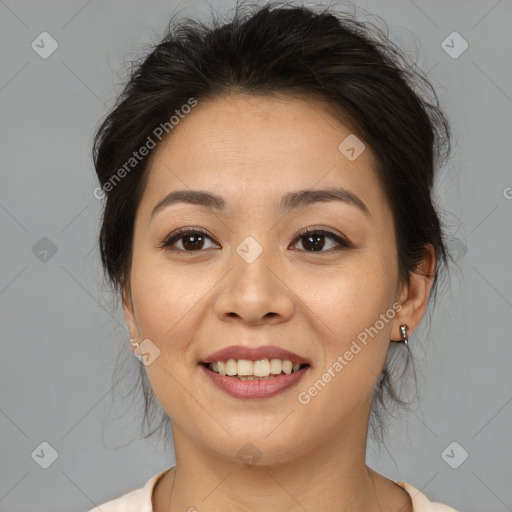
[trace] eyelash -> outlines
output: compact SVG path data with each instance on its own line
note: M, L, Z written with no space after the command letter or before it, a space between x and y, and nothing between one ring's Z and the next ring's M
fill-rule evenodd
M202 250L194 251L187 251L180 249L172 248L173 243L174 243L186 235L193 234L201 234L213 241L213 239L203 230L199 228L180 228L166 237L159 245L159 247L170 251L175 251L185 253L203 252ZM335 250L341 250L351 248L352 246L348 241L336 233L329 230L314 228L306 228L297 234L293 241L298 241L302 238L310 234L323 234L332 239L339 244L339 247L334 249ZM333 250L332 248L326 251L322 250L318 251L311 251L303 250L304 252L313 253L321 253L325 252L329 253Z

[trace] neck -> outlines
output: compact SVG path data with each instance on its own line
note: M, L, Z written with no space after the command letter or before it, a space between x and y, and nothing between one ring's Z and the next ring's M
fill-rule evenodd
M323 512L327 510L341 512L357 510L361 512L408 512L412 510L409 495L395 484L367 467L365 463L367 429L357 428L355 424L347 425L321 440L317 440L308 447L294 447L299 455L284 460L262 457L256 464L249 467L235 459L220 456L206 447L199 446L196 440L189 438L177 426L173 431L176 450L176 468L164 476L154 492L154 512L171 512L175 510L210 512L221 510L228 512L241 510L287 512L294 511Z
M154 512L160 512L177 510L224 511L238 511L242 510L283 512L298 511L318 512L327 510L346 511L380 511L375 491L372 473L366 466L356 468L343 472L320 460L314 461L309 457L305 460L294 460L293 464L277 464L257 466L249 468L239 464L220 464L216 471L210 469L197 473L194 468L183 467L178 458L175 470L169 473L169 480L159 501L155 505Z

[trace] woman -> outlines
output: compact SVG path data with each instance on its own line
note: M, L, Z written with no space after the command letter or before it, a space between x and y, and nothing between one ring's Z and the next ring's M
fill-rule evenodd
M238 9L231 23L207 27L188 20L170 31L133 74L120 99L96 134L94 158L101 187L96 192L106 199L100 238L101 258L107 275L121 299L134 353L142 362L141 371L165 414L164 428L172 424L176 464L148 481L145 486L98 507L103 511L236 511L240 510L430 512L453 511L451 507L433 502L411 484L389 480L364 464L368 429L382 424L379 407L387 396L398 401L394 382L402 377L389 365L393 355L410 360L408 338L421 322L448 256L439 219L431 197L435 170L448 152L449 127L426 81L407 68L397 49L382 35L349 17L300 7L269 5L243 13Z

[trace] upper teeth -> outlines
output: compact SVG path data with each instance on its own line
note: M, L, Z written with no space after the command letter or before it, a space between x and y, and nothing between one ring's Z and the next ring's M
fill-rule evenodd
M278 375L282 373L289 374L300 369L300 363L293 364L291 360L271 359L263 359L254 361L242 359L237 360L233 359L225 361L220 361L214 362L209 365L210 369L222 375L235 376L235 375L244 376L250 376L265 377L271 375Z

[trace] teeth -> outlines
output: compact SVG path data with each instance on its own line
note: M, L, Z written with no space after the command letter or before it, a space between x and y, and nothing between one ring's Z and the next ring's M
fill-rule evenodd
M268 359L262 359L264 360L260 360L254 361L253 367L254 367L253 375L259 377L268 377L270 374L270 363Z
M254 365L253 362L254 361L241 359L242 360L238 360L238 364L237 367L238 369L237 374L240 376L248 376L253 375L253 369Z
M270 373L275 374L280 374L282 371L282 361L279 359L271 359L270 362Z
M282 368L286 375L287 374L291 374L293 367L293 363L289 360L285 360L282 364Z
M222 375L233 376L237 376L246 380L255 380L251 377L262 378L269 378L282 374L290 374L299 370L301 366L300 363L293 363L289 360L273 359L263 359L254 361L243 359L236 360L230 359L226 361L219 361L211 363L208 366L211 370Z
M226 363L226 373L228 376L232 376L237 375L238 370L237 361L233 359L229 359Z

